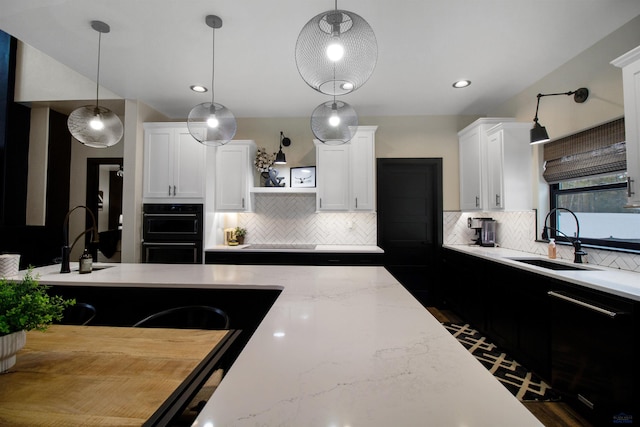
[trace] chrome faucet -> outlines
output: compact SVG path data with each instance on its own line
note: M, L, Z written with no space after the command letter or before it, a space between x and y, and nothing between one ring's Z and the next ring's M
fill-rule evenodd
M543 240L548 240L548 235L547 230L549 229L554 231L562 235L567 238L571 242L574 247L574 263L583 263L582 256L587 255L582 249L581 243L579 239L580 230L579 221L577 217L574 212L566 208L559 207L551 209L545 218L544 224L543 231L541 236ZM550 227L547 226L547 222L550 215L554 212L560 210L568 212L574 217L576 224L576 234L574 238L573 238L556 228Z
M92 211L84 205L80 205L73 208L66 214L63 225L63 240L61 273L70 273L70 254L77 241L87 233L92 232L92 243L97 244L99 240L97 225L95 217ZM80 208L83 208L89 213L92 220L92 227L85 230L76 237L71 246L69 246L69 220L71 213Z

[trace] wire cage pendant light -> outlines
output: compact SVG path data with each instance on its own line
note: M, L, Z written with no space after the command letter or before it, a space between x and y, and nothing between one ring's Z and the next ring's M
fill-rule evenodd
M358 117L356 112L352 106L345 102L338 100L334 98L332 101L328 101L321 104L315 108L311 116L311 128L315 137L322 142L328 145L340 145L349 142L353 137L357 130L358 122Z
M101 21L91 21L91 27L98 32L98 54L96 88L96 101L95 105L89 105L77 108L69 116L67 122L68 129L73 137L83 144L93 148L106 148L115 145L122 139L123 133L123 125L119 117L109 109L99 105L99 85L100 67L101 37L103 33L109 33L110 29L109 25Z
M208 15L205 19L205 23L213 30L212 42L213 46L212 51L212 72L211 95L211 102L207 102L199 104L192 108L188 115L187 124L190 134L199 142L205 145L212 146L218 146L226 144L235 136L237 129L237 123L234 115L228 108L221 104L214 102L215 52L215 30L222 27L222 20L218 16L212 15Z
M377 43L375 35L370 25L360 16L353 12L338 9L336 0L335 9L318 14L305 24L298 37L295 49L296 66L303 80L312 88L327 95L342 95L356 90L364 84L372 74L377 61Z

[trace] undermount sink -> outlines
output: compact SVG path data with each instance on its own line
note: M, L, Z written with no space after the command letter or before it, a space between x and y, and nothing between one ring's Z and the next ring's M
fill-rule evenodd
M114 266L93 266L92 269L92 271L97 271L113 267ZM74 268L70 270L74 272L75 272L79 271L79 268Z
M508 258L514 261L520 262L536 266L553 270L581 270L585 271L596 270L592 268L583 266L579 264L571 264L558 262L545 259L537 258Z

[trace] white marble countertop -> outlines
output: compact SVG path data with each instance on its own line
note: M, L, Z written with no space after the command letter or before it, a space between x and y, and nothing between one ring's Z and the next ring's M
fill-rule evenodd
M281 293L193 425L211 427L234 426L252 426L387 427L392 426L485 427L542 426L534 416L514 397L416 300L383 267L354 267L121 264L83 276L77 273L59 274L59 265L36 269L42 283L120 286L235 288L281 288Z
M555 259L550 261L572 265L582 266L588 270L553 270L516 261L510 258L528 258L547 259L546 257L530 253L496 247L484 247L473 245L444 245L443 247L483 258L561 280L634 300L640 302L640 274L631 271L609 268L597 265L583 264L575 264L567 260Z
M205 251L237 251L242 250L260 252L318 252L341 253L385 253L380 247L373 245L317 245L311 249L291 248L279 249L271 248L264 249L254 248L250 248L251 244L246 244L242 245L231 246L227 245L217 245L205 248Z

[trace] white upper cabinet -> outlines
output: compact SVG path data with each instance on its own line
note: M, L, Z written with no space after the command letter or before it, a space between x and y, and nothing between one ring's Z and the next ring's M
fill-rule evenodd
M316 149L316 167L317 175L316 179L317 191L317 210L322 211L349 211L349 160L350 148L347 144L339 145L327 145L320 143Z
M252 162L256 154L256 146L253 141L245 140L233 140L226 144L215 148L215 211L240 212L251 211L250 189L253 184L253 175Z
M511 118L483 118L477 120L458 133L459 138L460 192L460 211L523 210L531 209L532 204L531 164L532 160L531 148L528 137L531 126L529 123L517 123Z
M167 201L173 201L177 199L191 199L195 202L201 201L204 197L205 182L204 178L205 162L205 147L192 137L185 123L144 123L144 158L143 199L152 199L156 202Z
M378 126L360 126L350 142L340 145L327 145L316 141L317 199L317 211L375 211L375 132Z
M625 127L627 167L628 191L628 203L629 207L640 208L640 45L634 49L614 60L612 64L618 67L622 68L623 80Z
M499 124L487 131L487 201L489 210L505 210L509 211L528 210L532 208L532 151L530 143L530 135L531 123L524 123L509 122Z
M459 141L459 166L460 188L460 207L461 211L479 211L488 209L488 203L486 175L486 162L487 130L492 127L502 122L509 121L513 121L513 119L503 118L483 118L477 120L458 133Z
M376 163L375 150L375 133L378 126L361 126L354 137L350 142L351 153L350 154L351 176L351 188L350 201L352 210L357 211L375 211L376 207L375 198L375 184L376 180L375 167Z

